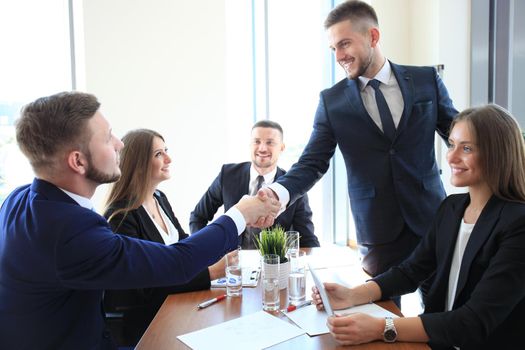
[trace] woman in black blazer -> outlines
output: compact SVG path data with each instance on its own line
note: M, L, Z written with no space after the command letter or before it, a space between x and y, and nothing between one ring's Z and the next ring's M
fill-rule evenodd
M525 156L523 139L518 124L507 111L495 104L466 110L458 115L451 127L447 159L452 171L451 182L454 186L468 187L469 193L448 196L442 204L428 233L409 258L399 265L357 287L348 288L335 284L325 284L332 306L338 309L412 292L430 276L435 276L427 298L424 313L418 317L383 319L361 314L328 318L328 326L337 341L343 344L367 343L374 340L428 342L433 349L523 349L523 329L525 310ZM318 291L314 289L313 298L319 309L323 308Z
M144 129L139 129L127 133L122 140L125 145L120 156L121 178L112 188L107 201L105 215L114 232L137 238L165 244L172 244L188 237L179 223L165 194L156 189L159 183L170 178L169 166L171 162L163 137L155 131ZM135 345L142 335L168 294L206 289L210 288L210 280L224 276L224 258L217 263L204 270L187 284L169 287L129 290L109 290L105 292L104 305L106 313L123 313L122 323L109 324L114 337L120 345Z

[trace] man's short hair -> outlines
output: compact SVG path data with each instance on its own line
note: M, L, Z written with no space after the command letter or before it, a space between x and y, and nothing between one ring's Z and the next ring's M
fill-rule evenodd
M324 23L324 28L327 29L336 24L343 21L348 20L355 26L355 30L362 32L366 31L370 25L374 26L378 26L378 17L373 7L363 1L353 0L349 0L340 4L330 11Z
M282 127L276 122L269 120L261 120L259 121L258 121L253 125L252 130L259 127L266 128L272 128L277 130L280 132L282 140L284 135Z
M87 152L88 143L91 137L91 132L87 126L89 119L93 117L101 105L93 94L78 92L62 92L57 94L40 98L23 107L20 117L16 123L16 139L21 150L29 160L31 165L36 173L45 169L51 170L56 166L57 156L62 153L73 149L77 149Z

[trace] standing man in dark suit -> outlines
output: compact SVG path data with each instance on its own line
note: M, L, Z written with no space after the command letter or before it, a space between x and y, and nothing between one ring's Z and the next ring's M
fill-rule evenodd
M232 164L224 164L219 174L196 206L190 217L190 229L192 233L203 228L211 221L219 208L223 205L226 211L241 199L243 195L256 193L262 185L269 185L286 173L283 169L276 166L281 153L285 148L283 141L283 131L281 126L273 121L263 120L253 124L251 138L251 162ZM305 194L286 209L275 221L274 225L280 225L286 230L294 230L300 232L300 247L319 247L319 242L314 233L314 226L311 220L312 213L308 203L308 198ZM253 235L259 233L257 229L247 228L239 238L240 245L245 249L255 249Z
M7 197L0 210L0 349L115 349L108 332L104 330L104 317L101 306L103 289L124 289L172 285L185 283L237 246L239 233L243 232L246 222L253 223L273 210L277 213L279 205L266 197L245 197L231 210L201 231L182 241L170 246L114 234L104 218L93 211L90 199L99 185L116 181L120 178L119 153L124 144L112 134L111 127L99 110L100 104L93 95L77 92L66 92L36 100L25 107L16 126L16 139L23 153L28 157L36 175L33 183L16 189Z
M284 207L293 203L311 188L327 170L336 147L340 147L346 166L349 196L357 233L357 240L364 270L374 277L403 261L413 250L427 230L445 194L435 159L434 136L436 131L446 140L450 124L457 113L445 87L434 68L397 65L387 60L381 50L377 16L372 6L360 1L347 1L334 8L329 14L325 22L331 48L348 77L321 93L311 136L299 160L286 175L263 191L277 196Z

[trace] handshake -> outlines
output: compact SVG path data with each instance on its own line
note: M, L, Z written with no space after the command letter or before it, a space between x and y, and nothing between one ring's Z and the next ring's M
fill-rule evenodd
M263 228L273 225L275 219L280 212L281 205L275 193L270 188L261 188L256 195L252 196L245 195L235 206L242 214L248 226Z

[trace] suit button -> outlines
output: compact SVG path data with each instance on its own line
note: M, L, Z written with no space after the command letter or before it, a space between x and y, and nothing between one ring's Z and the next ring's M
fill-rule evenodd
M392 156L393 155L396 153L395 149L390 149L389 152Z

